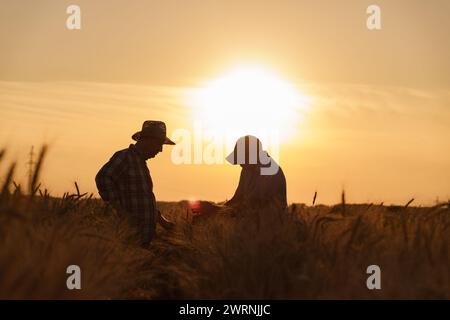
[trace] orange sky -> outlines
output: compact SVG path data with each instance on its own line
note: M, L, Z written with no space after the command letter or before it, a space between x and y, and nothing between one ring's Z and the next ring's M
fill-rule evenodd
M341 189L345 188L350 202L380 201L402 203L415 196L417 203L430 204L438 197L443 201L450 196L450 153L448 149L450 134L450 18L450 3L446 1L375 1L382 9L382 31L367 31L365 10L373 1L135 1L77 1L82 11L82 30L69 32L65 27L66 8L72 1L44 1L31 5L29 1L7 1L1 3L0 19L0 144L9 148L9 160L17 159L19 163L18 179L25 179L27 155L30 146L48 142L51 146L43 177L44 183L55 195L71 189L75 179L85 191L96 191L93 178L101 165L116 151L129 146L131 134L140 128L144 119L160 119L166 121L170 135L177 128L192 128L195 118L184 98L186 92L222 75L237 65L251 63L274 71L310 99L309 107L300 115L292 136L281 144L280 163L287 177L289 202L310 202L315 189L320 203L338 202ZM154 181L156 198L163 200L198 198L218 201L230 198L237 184L239 169L229 165L174 165L171 160L171 147L165 147L165 151L155 159L148 162Z

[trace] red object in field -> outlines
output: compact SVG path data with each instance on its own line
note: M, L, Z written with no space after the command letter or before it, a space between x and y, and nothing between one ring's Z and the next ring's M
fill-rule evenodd
M192 210L193 213L199 213L200 209L200 201L196 200L191 200L190 202L189 200L189 205L191 210Z

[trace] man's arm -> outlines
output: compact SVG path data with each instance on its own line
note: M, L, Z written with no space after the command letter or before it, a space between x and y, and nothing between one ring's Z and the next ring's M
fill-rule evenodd
M125 172L127 168L126 153L116 153L100 170L97 174L95 178L96 183L99 193L101 197L104 201L109 202L114 205L118 203L119 200L117 188L117 183L124 172Z
M141 245L146 246L152 241L155 236L156 232L156 223L157 215L156 202L153 194L147 195L149 194L132 194L130 200L130 205L129 212L135 222L141 238Z

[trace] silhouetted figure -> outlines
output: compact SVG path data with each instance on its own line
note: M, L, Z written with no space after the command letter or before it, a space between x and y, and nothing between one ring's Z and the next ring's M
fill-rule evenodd
M272 207L279 210L283 210L287 208L286 187L286 179L280 166L270 157L266 151L262 150L262 145L259 139L253 136L246 136L239 138L232 153L225 158L234 165L239 164L242 168L239 181L238 186L232 198L223 205L218 205L205 201L201 201L192 212L199 214L195 218L195 221L211 215L223 209L231 209L238 214L248 208Z
M146 160L155 157L163 148L163 144L175 145L166 135L166 127L164 122L158 121L144 121L141 131L135 133L132 137L133 140L138 141L134 144L130 144L128 148L116 152L111 158L100 170L96 176L95 180L100 195L104 201L109 203L115 207L118 212L127 216L132 224L139 233L142 245L148 245L155 236L156 228L156 222L159 221L165 228L170 228L173 224L164 218L157 209L156 204L156 200L153 191L153 185L149 170L146 164Z
M272 205L278 208L283 209L287 207L286 192L286 182L284 174L282 170L276 162L270 157L266 151L262 150L262 145L259 139L253 136L244 136L239 139L236 144L234 150L226 159L232 164L239 164L242 168L238 186L233 197L225 204L232 207L247 206L254 207Z

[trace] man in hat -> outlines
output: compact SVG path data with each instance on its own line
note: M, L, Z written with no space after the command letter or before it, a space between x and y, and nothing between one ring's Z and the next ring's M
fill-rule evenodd
M156 206L156 200L153 191L153 183L146 162L149 158L154 158L158 153L162 151L164 144L174 145L175 143L166 136L166 126L164 122L148 120L143 123L142 130L135 133L131 138L137 142L134 144L130 144L128 148L116 152L106 164L100 169L95 178L96 184L100 195L103 200L115 207L118 212L126 215L133 226L139 234L142 246L148 245L155 236L156 228L156 222L160 222L161 225L166 228L170 228L174 225L169 221L162 217Z
M204 201L196 204L193 212L198 214L196 219L209 216L221 210L227 211L230 209L235 212L244 211L245 208L272 207L281 210L287 209L286 186L286 180L282 170L272 157L270 157L267 152L263 150L262 144L258 138L249 135L240 138L236 143L235 147L232 153L226 157L227 161L234 165L239 164L242 168L239 181L238 186L233 197L222 206Z

